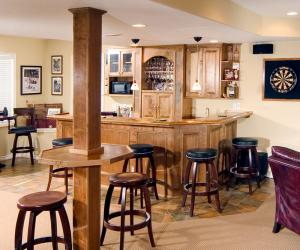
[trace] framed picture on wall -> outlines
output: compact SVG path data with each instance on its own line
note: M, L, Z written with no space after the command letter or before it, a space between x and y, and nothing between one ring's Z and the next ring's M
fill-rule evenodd
M42 66L21 66L21 91L21 95L26 95L41 94L42 92Z
M63 72L63 56L61 55L53 55L55 56L51 56L51 73L54 74L62 74Z
M61 76L57 77L52 77L51 80L51 94L54 95L62 95L63 93L63 77L59 77Z
M263 95L263 99L268 100L300 100L300 82L299 84L300 76L300 58L291 59L290 58L286 59L264 59L264 76Z

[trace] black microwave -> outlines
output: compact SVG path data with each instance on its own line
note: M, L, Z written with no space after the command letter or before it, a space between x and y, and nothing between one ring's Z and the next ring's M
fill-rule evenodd
M131 88L132 82L119 81L115 81L110 83L110 94L132 94L132 92Z

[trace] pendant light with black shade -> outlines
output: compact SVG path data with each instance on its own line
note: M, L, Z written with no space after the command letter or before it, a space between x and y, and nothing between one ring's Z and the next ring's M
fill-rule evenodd
M199 92L202 90L202 87L199 81L199 42L201 41L202 37L197 37L199 36L195 37L194 38L194 39L197 43L197 64L196 79L192 86L192 91Z
M134 91L138 91L139 89L139 87L137 83L136 84L135 75L134 65L133 68L133 82L131 86L131 90ZM137 43L141 40L137 38L135 38L131 39L131 40L134 45L132 46L137 46Z

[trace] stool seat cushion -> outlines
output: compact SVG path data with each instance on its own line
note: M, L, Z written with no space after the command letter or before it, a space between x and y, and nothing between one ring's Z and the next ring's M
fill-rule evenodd
M194 148L196 149L191 149L186 152L186 156L187 158L196 159L204 159L215 158L217 155L217 150L212 148Z
M128 172L125 172L121 173L117 173L110 176L109 179L110 184L114 185L115 186L137 186L142 185L146 183L148 179L148 176L144 174L135 172L134 173Z
M132 149L135 154L143 154L152 153L154 148L153 145L149 144L133 144L129 145L131 149Z
M37 132L37 129L35 127L29 126L24 126L20 127L14 127L10 128L9 133L20 134L24 134Z
M55 146L64 146L73 144L73 138L60 138L52 140L52 145Z
M34 211L39 210L43 211L52 209L61 206L66 202L67 198L67 197L64 193L57 191L41 191L43 192L38 192L27 195L19 199L17 205L19 209L21 209L29 211Z
M258 140L254 138L244 137L237 137L232 140L232 144L238 146L257 146L258 142Z

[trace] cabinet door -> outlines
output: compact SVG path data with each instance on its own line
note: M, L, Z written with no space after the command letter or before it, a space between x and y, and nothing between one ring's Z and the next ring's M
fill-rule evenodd
M157 119L172 119L173 117L173 94L165 93L160 93L158 94L157 95Z
M122 51L121 54L121 72L123 76L132 76L133 74L133 70L134 60L133 62L134 56L132 51Z
M109 75L120 75L120 53L119 51L115 51L113 52L109 52L108 56L109 58L108 57L109 63Z
M142 93L142 117L145 118L151 118L155 119L156 117L156 94L154 93Z
M187 48L186 59L186 96L189 97L194 97L203 96L203 90L201 91L193 91L192 88L193 85L197 79L203 88L203 73L202 48L199 48L199 54L198 56L197 48L195 46ZM197 69L197 59L198 61L198 72Z
M205 97L209 97L214 98L220 97L220 77L219 79L220 73L220 48L204 48L203 51L203 73L204 91Z

